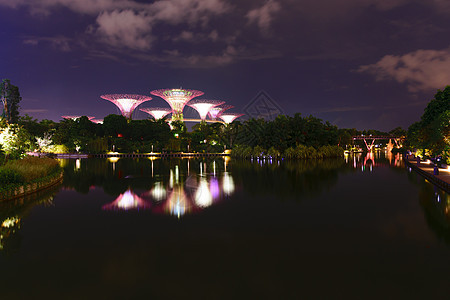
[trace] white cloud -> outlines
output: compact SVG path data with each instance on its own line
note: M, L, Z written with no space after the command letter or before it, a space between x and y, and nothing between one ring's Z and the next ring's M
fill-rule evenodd
M281 7L279 3L273 0L268 0L264 5L258 8L249 11L246 16L250 24L255 23L257 24L262 33L268 33L273 19L273 15L279 11Z
M118 47L123 47L141 50L146 50L150 48L152 40L151 30L152 28L149 16L142 13L136 13L131 10L124 10L120 11L116 10L111 12L103 12L98 16L96 21L98 26L95 32L109 44Z
M383 80L394 80L400 83L406 84L409 90L413 92L439 89L444 87L450 83L450 48L443 50L419 50L399 56L391 55L387 55L374 64L360 66L357 71L369 73L375 76L378 81Z

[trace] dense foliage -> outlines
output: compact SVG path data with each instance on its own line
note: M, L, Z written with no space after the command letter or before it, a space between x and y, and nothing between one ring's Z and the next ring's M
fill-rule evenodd
M9 123L13 123L17 122L19 115L19 103L22 99L20 95L19 88L16 86L11 84L9 79L4 79L0 85L0 95L1 101L3 105L2 110L2 117L6 119Z
M407 139L410 147L418 149L419 155L437 157L435 156L442 155L450 164L450 86L447 86L443 91L438 90L433 99L429 103L425 109L420 121L414 123L408 128Z
M51 175L59 171L60 167L57 161L53 159L47 158L29 157L25 157L27 158L16 160L10 160L4 165L0 167L0 187L4 187L13 184L21 184L33 182L41 179Z

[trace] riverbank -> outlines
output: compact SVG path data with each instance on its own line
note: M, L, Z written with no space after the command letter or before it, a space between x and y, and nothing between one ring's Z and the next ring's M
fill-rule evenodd
M54 154L54 157L58 159L66 159L95 158L108 158L112 157L125 158L155 157L206 157L229 156L231 153L226 151L222 153L189 153L183 152L171 153L165 152L167 153L112 153L114 152L99 154L88 154L66 153ZM42 157L49 156L48 153L31 153L26 153L31 156Z
M34 193L36 193L51 187L62 182L63 178L63 172L61 171L42 179L37 182L34 182L18 186L15 187L2 192L0 195L0 201L11 200L24 197Z
M9 200L25 196L36 192L56 184L62 180L63 173L58 161L50 158L26 157L22 159L8 161L8 162L0 167L0 200Z
M446 192L450 194L450 169L446 168L438 168L439 174L435 176L435 169L434 164L427 161L419 161L418 163L416 158L410 157L412 158L405 158L406 165L420 174L428 180Z

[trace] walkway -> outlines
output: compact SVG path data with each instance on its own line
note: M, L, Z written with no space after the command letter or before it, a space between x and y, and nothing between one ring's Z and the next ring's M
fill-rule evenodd
M416 159L411 156L410 155L409 159L405 159L406 164L413 169L419 173L427 179L448 193L450 193L450 169L447 167L443 168L439 168L439 175L434 175L434 163L422 161L418 164Z

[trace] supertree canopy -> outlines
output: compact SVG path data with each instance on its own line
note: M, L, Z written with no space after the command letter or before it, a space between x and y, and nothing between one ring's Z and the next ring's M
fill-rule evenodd
M92 122L98 124L103 124L103 119L91 119Z
M227 110L234 107L235 106L222 104L214 107L209 110L208 114L211 119L215 120L220 117L220 115L224 113Z
M201 119L205 120L208 113L213 107L226 103L224 101L218 100L194 99L196 100L194 100L190 101L187 105L195 109L199 114Z
M171 109L167 108L141 108L140 110L149 114L153 116L155 120L158 120L164 118L167 114L171 113Z
M110 101L116 105L120 110L123 116L127 118L127 119L131 119L133 113L137 106L144 102L151 100L152 98L148 96L143 95L129 94L108 94L100 96L103 99Z
M62 119L66 119L69 120L70 119L75 121L76 120L82 117L81 115L65 115L60 117L64 118ZM87 116L88 119L92 121L92 120L96 118L92 116Z
M232 122L237 118L245 114L235 113L226 113L228 114L224 114L220 115L220 118L227 124L231 123Z
M151 91L151 94L162 98L169 103L172 109L172 120L183 120L183 109L187 102L196 97L200 96L204 94L203 92L197 90L177 89L161 89L157 90Z

